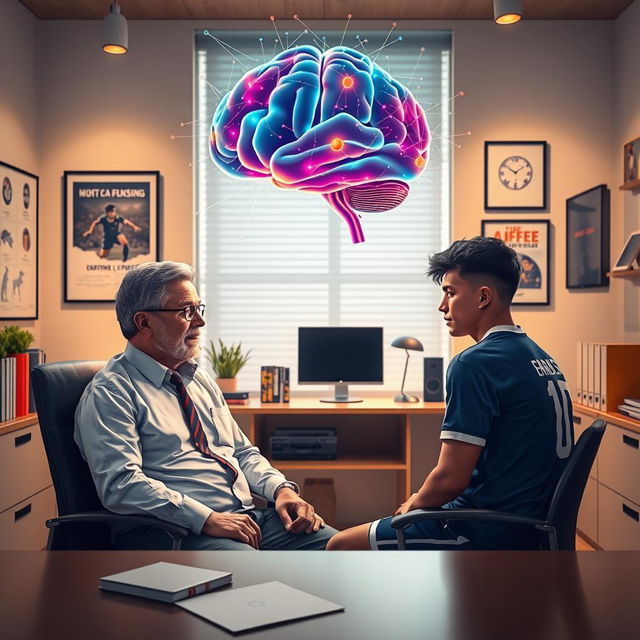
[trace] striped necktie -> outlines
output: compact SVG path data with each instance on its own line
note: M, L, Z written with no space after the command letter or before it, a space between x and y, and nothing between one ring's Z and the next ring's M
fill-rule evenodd
M173 372L170 378L170 382L175 386L190 433L192 442L196 449L201 452L204 456L209 457L217 461L226 469L232 472L235 481L238 475L238 471L228 462L223 458L215 454L209 449L208 442L194 404L188 393L179 373Z

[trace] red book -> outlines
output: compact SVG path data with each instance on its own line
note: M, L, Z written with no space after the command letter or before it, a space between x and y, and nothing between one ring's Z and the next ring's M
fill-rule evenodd
M29 357L28 353L20 353L13 356L16 360L16 417L26 416L29 412Z

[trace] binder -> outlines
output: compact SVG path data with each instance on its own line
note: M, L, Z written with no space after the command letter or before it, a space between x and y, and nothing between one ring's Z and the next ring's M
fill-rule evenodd
M601 353L600 358L600 411L606 411L607 403L607 344L601 344L600 349Z
M577 362L576 371L575 398L577 403L582 405L582 356L583 344L581 340L577 344Z
M583 342L582 345L582 404L588 407L588 374L587 376L588 368L588 358L587 354L589 346L587 342Z
M601 378L601 343L597 343L593 345L593 351L594 361L593 365L594 375L593 404L593 408L600 409Z
M593 401L594 395L594 356L593 343L587 343L587 406L593 409L594 405Z

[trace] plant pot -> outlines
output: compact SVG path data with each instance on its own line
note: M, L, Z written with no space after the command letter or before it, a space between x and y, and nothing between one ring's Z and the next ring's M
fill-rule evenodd
M224 393L231 393L237 391L237 378L221 378L216 378L216 382L220 389Z

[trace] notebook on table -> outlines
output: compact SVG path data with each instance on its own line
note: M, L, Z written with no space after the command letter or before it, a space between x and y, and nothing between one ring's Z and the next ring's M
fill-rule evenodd
M343 606L323 599L276 581L256 585L202 595L194 599L184 600L175 604L180 607L231 632L235 633L345 610Z
M231 583L232 579L232 573L165 562L160 562L100 578L100 589L159 600L165 602L173 602L205 593Z

